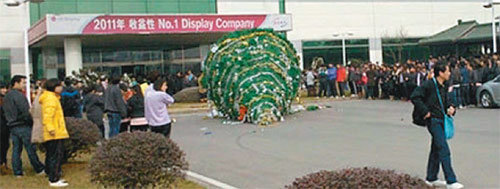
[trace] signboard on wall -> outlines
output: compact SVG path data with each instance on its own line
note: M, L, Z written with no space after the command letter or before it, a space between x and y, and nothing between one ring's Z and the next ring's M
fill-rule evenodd
M69 14L67 15L47 15L46 19L47 29L47 35L74 35L81 34L85 35L104 34L149 34L172 33L218 32L229 32L239 30L258 28L268 28L277 31L287 31L292 30L291 15L287 14L255 15L103 15Z

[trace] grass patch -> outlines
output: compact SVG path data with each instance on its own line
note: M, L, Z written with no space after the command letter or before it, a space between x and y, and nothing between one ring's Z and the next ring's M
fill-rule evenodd
M26 152L23 150L22 158L23 162L23 168L24 176L21 178L15 178L11 169L7 175L0 175L0 189L15 188L35 188L39 189L52 188L49 185L48 178L45 176L40 176L36 175L29 162ZM90 155L83 155L69 161L68 163L62 166L63 175L63 179L67 180L70 185L66 188L86 188L84 189L102 188L95 184L90 182L90 174L88 168L89 167L88 163L91 157ZM203 187L193 182L184 180L178 182L177 188L203 189ZM38 153L40 159L43 164L46 155L42 153ZM9 168L12 169L11 164L11 153L9 149L8 159L9 163ZM166 188L164 187L158 187L161 188Z

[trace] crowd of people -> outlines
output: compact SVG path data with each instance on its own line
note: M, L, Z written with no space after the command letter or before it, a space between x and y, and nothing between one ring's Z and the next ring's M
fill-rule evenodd
M110 138L127 131L152 131L170 137L172 120L169 115L167 107L175 101L171 94L175 94L184 88L198 85L198 78L189 70L185 75L179 72L173 77L162 76L156 71L152 71L146 78L139 76L126 80L120 74L109 77L99 77L94 83L88 83L70 76L61 81L57 79L42 79L35 82L28 82L25 76L17 75L12 78L9 84L0 84L0 167L7 169L7 152L12 142L12 171L15 176L22 177L23 173L21 157L22 148L26 150L33 169L40 175L48 174L50 186L68 186L67 182L61 178L61 162L63 150L62 141L70 137L65 124L64 117L85 118L97 125L103 138ZM409 100L413 90L434 76L433 67L439 63L449 65L451 77L447 82L448 95L452 100L454 106L461 108L471 104L476 104L475 91L481 84L494 78L500 73L500 58L497 54L466 58L449 56L432 57L425 61L416 61L410 60L392 65L366 63L359 65L324 64L304 71L302 81L308 92L308 96L338 98L351 96L368 99L383 98ZM44 146L46 150L45 164L39 160L32 138L34 119L41 119ZM42 118L32 116L34 107L40 107ZM26 94L27 83L33 83L31 96ZM109 125L109 132L105 132L105 124Z
M12 173L17 177L23 177L21 154L23 146L27 153L31 164L36 173L40 175L48 175L50 186L59 187L69 186L67 182L61 178L61 164L64 151L62 141L70 137L63 117L85 118L97 125L103 138L112 138L121 132L136 131L149 131L161 134L168 138L170 137L172 119L170 118L167 107L174 103L174 99L168 92L167 79L161 76L156 70L147 75L147 80L133 80L136 82L127 82L119 75L114 75L109 78L103 77L94 83L84 84L84 82L73 77L68 77L63 81L56 79L42 79L35 82L31 95L26 95L27 80L25 76L15 75L9 85L0 84L0 165L3 170L9 170L7 163L7 152L12 142ZM32 134L36 132L36 119L40 119L43 142L41 142L45 149L46 154L45 163L41 162L36 152L36 147L32 139ZM109 124L109 132L105 132L105 124ZM41 117L34 116L39 108ZM188 80L197 80L194 76Z
M340 64L334 65L333 63L320 65L316 68L311 68L303 72L303 83L308 92L308 96L317 97L317 98L324 97L338 98L347 96L351 96L368 99L394 99L409 100L411 94L416 87L421 86L423 82L433 77L432 67L439 62L443 62L450 66L452 75L450 80L447 81L449 88L448 93L453 100L455 106L460 108L477 104L475 96L476 90L481 84L495 78L500 72L500 57L496 54L494 55L484 55L468 58L449 56L431 57L425 61L418 61L409 60L404 63L396 63L392 65L369 63L358 65L352 65L344 66Z
M178 71L175 75L171 74L166 74L159 76L166 80L170 87L167 90L168 93L173 95L186 88L198 86L199 84L198 80L199 76L195 75L191 70L187 70L185 73ZM147 81L147 78L144 76L139 74L137 75L133 75L129 76L131 81L127 81L130 86L136 85L138 83L143 83Z

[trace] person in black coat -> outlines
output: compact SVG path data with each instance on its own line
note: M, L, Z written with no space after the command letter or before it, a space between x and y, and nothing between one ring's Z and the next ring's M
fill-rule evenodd
M67 77L64 82L65 86L64 90L61 94L61 105L63 109L65 118L66 117L70 117L81 118L82 116L80 111L81 103L81 95L79 90L74 88L72 85L73 84L73 80L71 78Z
M104 139L105 135L103 118L104 110L104 106L103 91L102 87L94 85L90 85L86 90L86 94L87 93L84 100L84 108L87 114L87 119L97 125L101 133L101 135Z
M407 99L410 99L410 96L414 90L417 86L417 75L416 70L413 66L412 68L411 66L409 74L408 72L407 74L408 80L406 81L407 85L405 86L407 86L406 91L407 89Z
M184 77L182 73L182 72L179 71L179 73L178 71L174 77L173 85L174 91L173 95L174 94L182 90L183 86L183 81Z
M127 102L129 115L131 118L130 130L133 131L147 131L148 127L147 121L145 121L144 110L144 97L141 90L140 86L137 85L132 87L132 90L134 94Z
M3 168L7 168L7 152L9 148L10 144L9 138L10 133L6 123L6 120L4 115L2 106L3 104L3 99L7 92L8 88L5 84L1 83L0 86L0 168L5 169Z
M447 188L463 188L463 185L457 182L457 179L452 167L451 160L451 153L445 136L444 125L444 112L449 116L453 116L455 113L455 108L447 94L448 87L445 82L449 79L451 74L448 66L444 63L439 63L434 66L435 81L434 79L426 81L412 93L411 100L415 107L415 110L413 114L413 119L415 124L426 126L432 137L431 144L432 142L431 149L428 161L426 183L429 185L448 185ZM441 166L445 175L446 181L438 180L438 174Z
M15 176L19 177L23 175L22 161L21 154L23 147L25 148L32 166L37 174L42 174L44 170L44 166L40 161L36 152L36 146L31 143L31 135L33 123L33 119L30 113L30 105L26 97L23 93L24 89L26 89L27 80L25 76L15 75L11 81L11 89L5 96L3 100L3 111L6 119L6 123L9 128L13 149L12 152L12 168Z

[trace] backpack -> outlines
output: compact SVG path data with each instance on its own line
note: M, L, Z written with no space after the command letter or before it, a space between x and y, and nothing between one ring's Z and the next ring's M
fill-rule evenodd
M78 90L74 90L72 91L68 90L64 90L61 94L61 105L63 109L64 115L66 117L74 117L78 114L80 106L79 101L80 103L80 95Z
M422 115L418 110L417 112L416 107L415 105L412 113L412 123L418 126L425 127L426 127L426 121L422 118L426 115Z
M418 108L412 100L413 107L412 118L412 123L418 126L425 127L427 126L426 121L424 118L424 117L427 112L423 112L423 111L418 109ZM418 89L423 87L423 83L422 85L416 88L413 92L414 94Z

